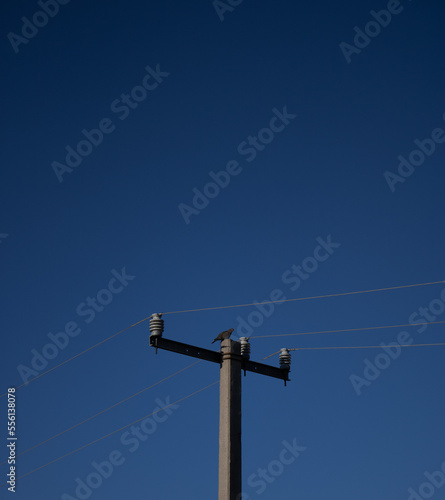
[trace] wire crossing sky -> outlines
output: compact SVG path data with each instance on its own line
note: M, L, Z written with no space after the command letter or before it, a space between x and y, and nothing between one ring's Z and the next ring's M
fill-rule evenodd
M371 290L364 290L353 292L347 292L334 294L322 295L311 297L305 297L294 299L290 299L282 301L263 301L262 304L281 303L287 301L310 300L331 297L351 295L362 293L367 293L392 290L443 283L441 280L436 282L423 283L390 287ZM32 381L56 369L86 353L105 342L150 319L153 316L149 316L125 328L88 348L46 371L33 378L28 379L25 383L15 387L17 389L29 384ZM268 335L249 337L250 338L264 338L278 336L284 336L299 335L321 333L330 333L344 331L349 331L386 328L392 328L408 326L413 326L409 324L407 325L395 325L338 330L319 332L306 332L300 333ZM174 311L160 314L170 314L190 312L197 312L238 307L254 306L257 303L248 304L225 306L219 306L211 308L205 308L182 311ZM437 324L444 322L415 323L418 325ZM4 392L0 397L5 397L8 392Z
M81 0L5 0L0 17L4 138L1 154L0 241L1 293L0 433L4 448L0 466L2 490L20 500L35 498L65 500L96 498L216 498L218 478L218 391L196 391L218 380L218 367L208 363L192 364L173 352L156 352L149 345L149 318L154 313L164 313L164 337L209 349L218 333L233 328L232 339L250 337L252 360L280 363L271 352L294 348L288 386L250 372L243 379L243 500L303 497L354 500L439 498L442 492L436 478L444 474L443 329L445 306L443 207L445 120L444 5L410 0L311 3L230 1L100 3ZM200 475L189 474L184 462L199 466Z

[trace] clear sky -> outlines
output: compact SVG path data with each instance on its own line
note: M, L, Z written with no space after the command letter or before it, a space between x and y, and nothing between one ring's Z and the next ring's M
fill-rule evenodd
M276 298L291 299L444 280L443 245L445 122L444 6L437 0L367 0L359 2L259 2L236 0L188 2L5 0L1 6L2 116L0 244L1 288L1 393L18 386L153 313L259 302ZM441 467L445 470L444 346L402 347L398 344L445 343L442 324L297 336L260 338L269 335L445 321L445 283L432 285L279 304L165 315L165 337L209 348L215 335L229 328L251 337L252 359L258 361L284 347L381 346L375 349L303 350L292 353L291 382L285 387L281 381L250 373L243 380L243 500L289 498L352 500L443 498ZM16 481L16 499L217 499L218 463L218 384L184 399L219 379L219 366L190 358L149 348L148 322L143 322L16 390L18 453L36 445L182 369L188 369L16 459L19 477L118 429L114 434ZM7 459L7 398L0 399L2 461ZM178 400L183 400L134 427L123 427ZM9 465L2 464L0 484L5 484ZM278 365L277 355L264 362Z

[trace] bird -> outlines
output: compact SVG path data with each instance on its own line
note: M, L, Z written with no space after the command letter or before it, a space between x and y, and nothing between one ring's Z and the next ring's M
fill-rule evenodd
M219 340L220 341L230 338L231 335L234 330L233 328L230 329L222 332L213 340L212 344L213 343Z

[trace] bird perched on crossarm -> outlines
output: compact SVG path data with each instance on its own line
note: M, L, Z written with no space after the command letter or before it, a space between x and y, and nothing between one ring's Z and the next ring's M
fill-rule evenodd
M217 341L221 341L230 338L231 335L234 330L232 327L231 329L222 332L213 340L212 344L213 343Z

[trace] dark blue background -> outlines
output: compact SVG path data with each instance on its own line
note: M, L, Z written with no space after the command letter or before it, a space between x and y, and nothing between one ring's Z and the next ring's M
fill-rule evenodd
M23 15L30 19L40 8L36 1L4 1L1 28L3 146L1 150L1 185L0 240L2 288L2 391L22 383L17 366L31 366L32 348L41 354L50 333L62 332L67 322L76 321L82 331L46 366L47 370L152 313L268 300L274 288L293 298L443 280L443 217L444 145L438 144L434 153L392 192L383 173L397 173L399 155L406 156L437 127L445 128L443 5L434 1L402 1L403 10L348 64L339 43L353 43L355 25L362 29L373 19L369 11L385 9L385 1L293 3L244 1L221 19L210 2L70 1L15 54L7 35L21 32ZM250 499L258 496L248 479L280 456L283 439L308 448L261 493L261 498L405 499L425 481L424 471L438 470L444 460L443 347L408 348L358 397L348 377L363 374L366 358L372 361L383 350L300 351L293 354L291 381L285 389L279 381L251 374L243 379L243 488ZM218 473L218 385L186 400L132 453L119 441L123 431L19 480L16 499L62 499L64 493L74 496L76 478L84 479L115 449L126 459L90 498L216 498ZM23 451L192 363L191 358L150 349L147 321L17 390L19 450ZM253 336L407 323L413 312L439 298L444 285L282 304L254 330ZM154 411L157 399L175 401L218 380L218 366L203 362L18 459L19 476ZM255 307L165 315L166 337L206 347L218 332L245 322ZM252 339L252 359L259 360L283 347L376 345L395 340L402 328L387 330L281 338ZM105 118L111 118L116 128L60 183L51 165L55 161L64 163L66 146L76 147L84 129L92 130ZM186 225L178 206L192 203L195 188L202 191L210 180L209 171L222 171L230 160L238 161L242 171ZM141 83L147 64L170 74L122 121L109 105ZM284 272L313 254L318 239L329 237L341 245L295 290L281 280ZM122 269L135 278L88 324L76 311L79 305L108 286L112 273ZM236 149L270 123L274 110L285 108L296 117L250 162ZM430 325L421 335L409 329L417 344L443 342L442 325ZM1 399L1 437L6 444L6 398ZM2 485L7 470L2 464Z

